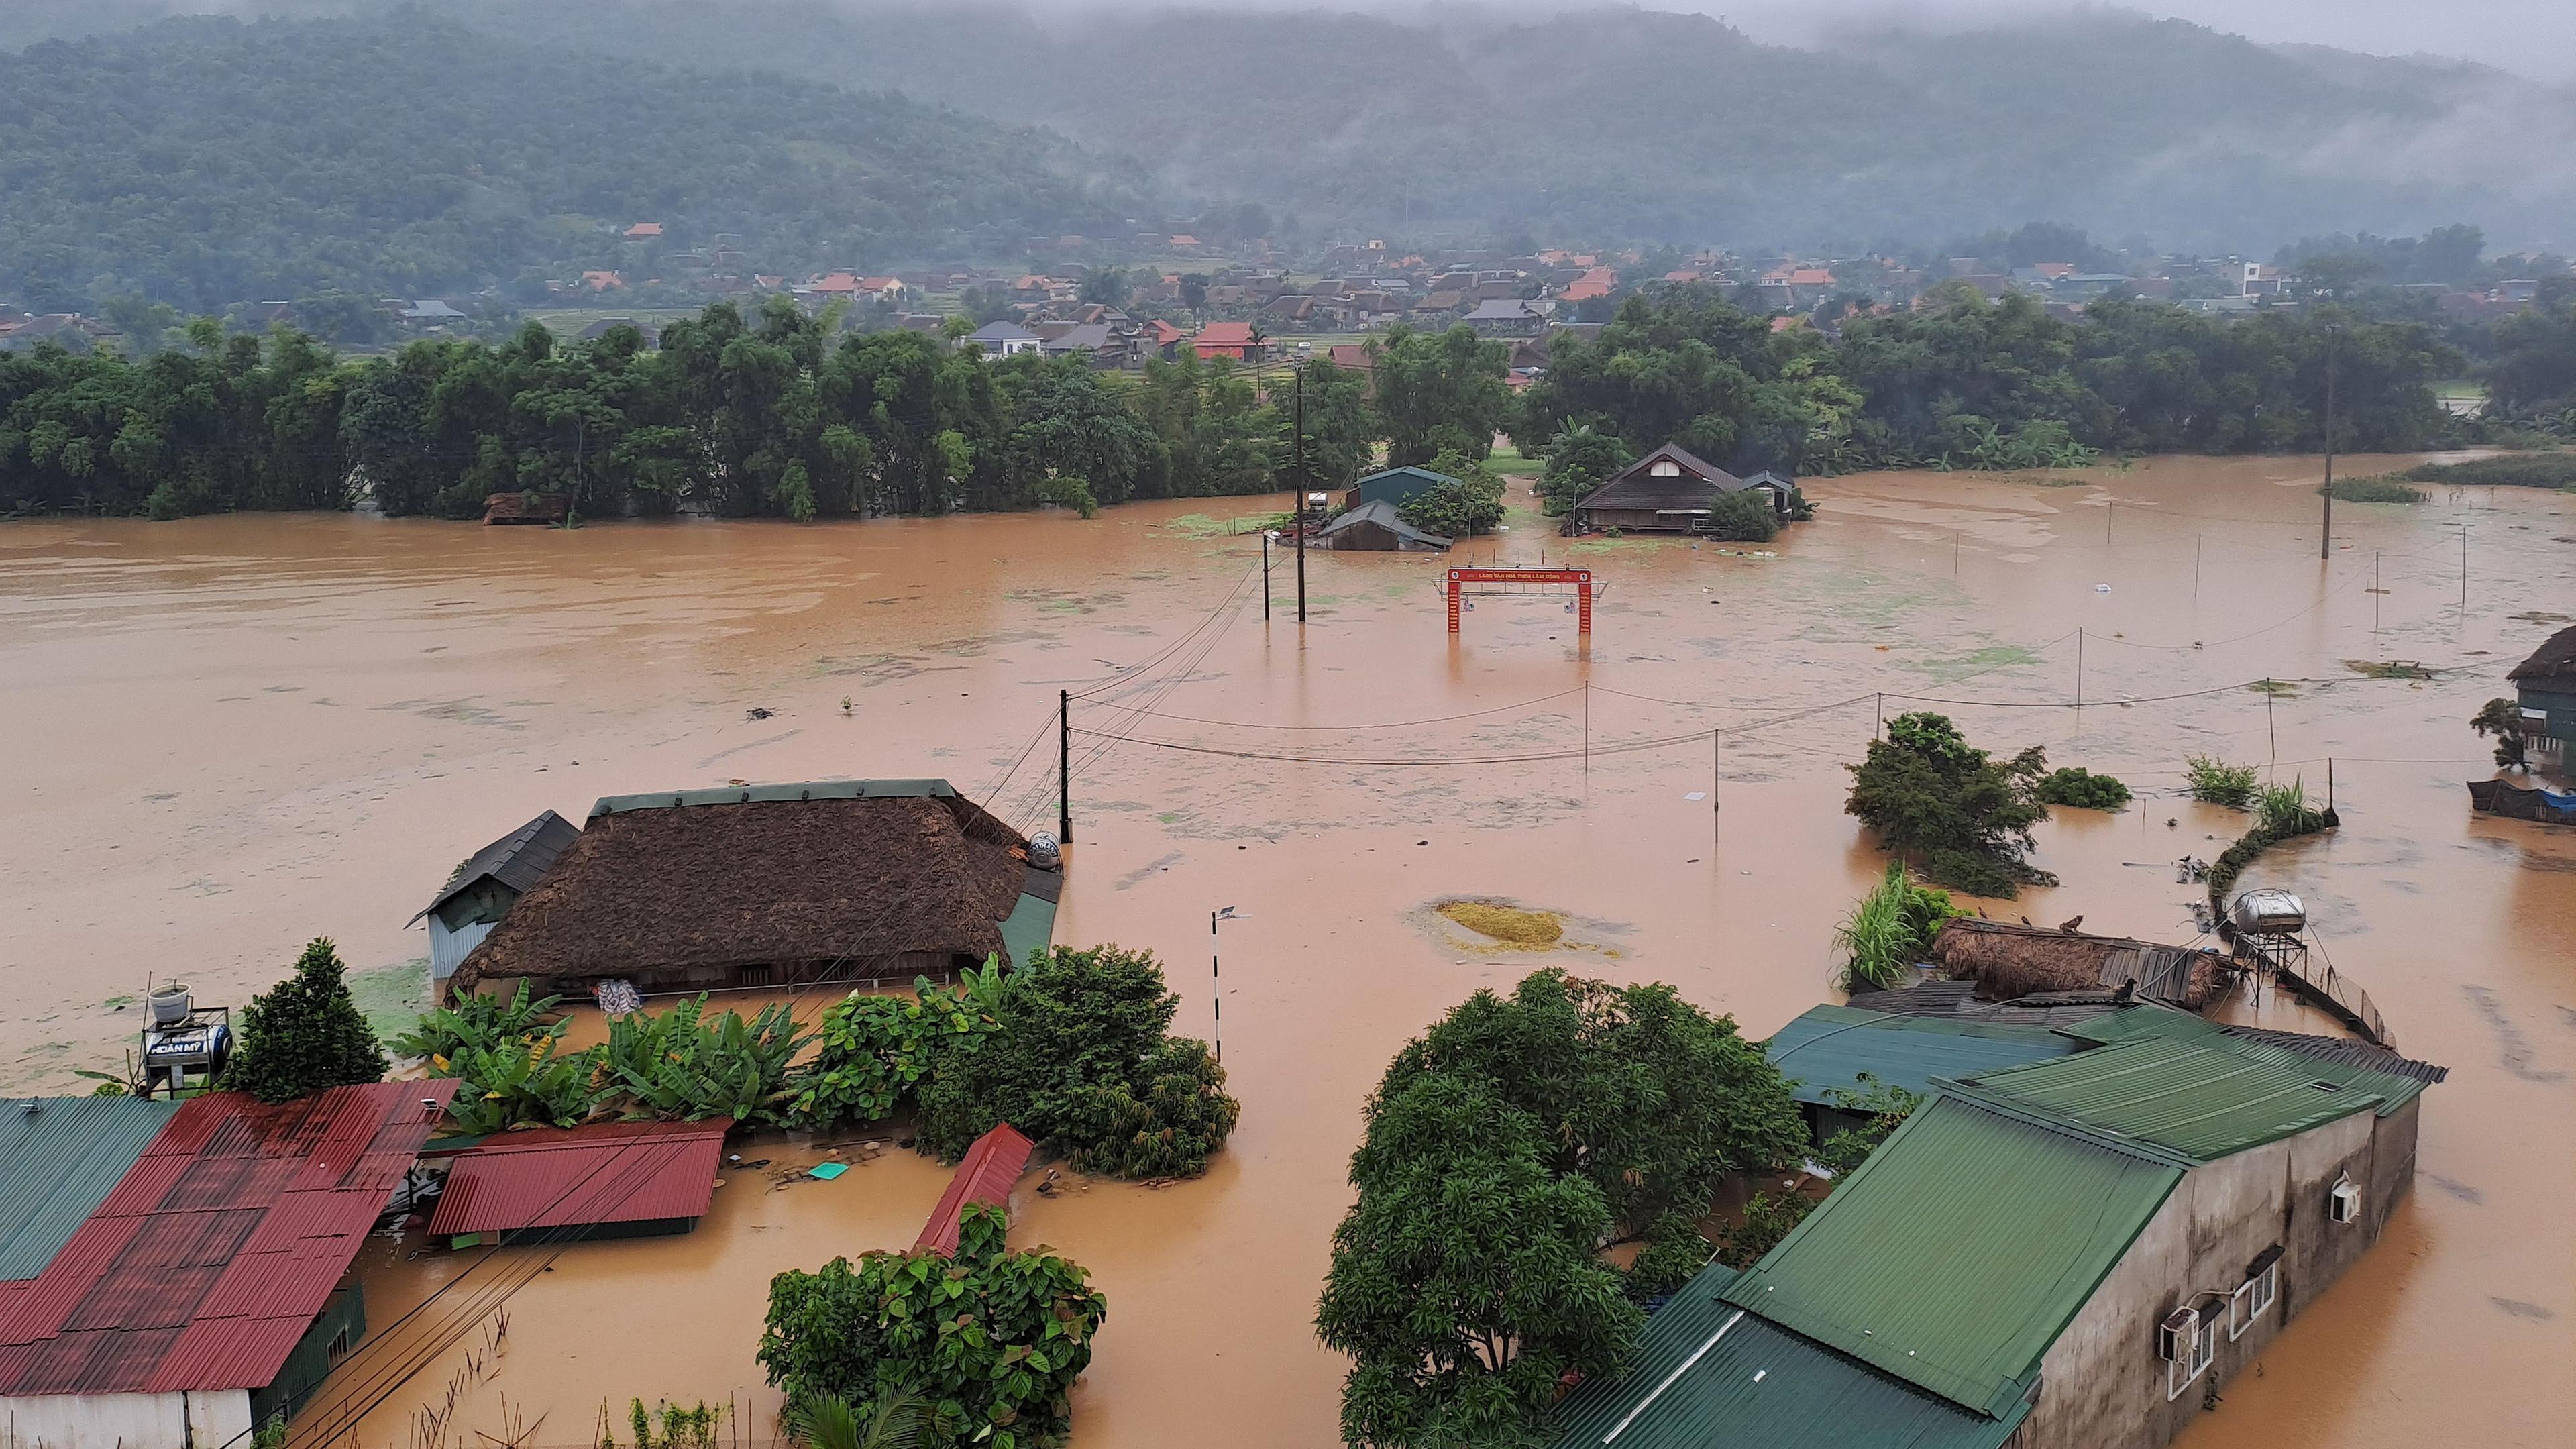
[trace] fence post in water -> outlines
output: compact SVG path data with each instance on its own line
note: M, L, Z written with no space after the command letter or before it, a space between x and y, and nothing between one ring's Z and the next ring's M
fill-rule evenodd
M1070 820L1069 789L1069 690L1060 688L1059 739L1059 843L1072 844L1073 836Z
M2327 771L2328 804L2327 809L2331 814L2335 809L2335 781L2334 758L2330 756L2326 759Z
M2269 764L2272 768L2277 769L2277 735L2274 719L2274 682L2268 675L2263 682L2263 689L2266 701L2267 733Z

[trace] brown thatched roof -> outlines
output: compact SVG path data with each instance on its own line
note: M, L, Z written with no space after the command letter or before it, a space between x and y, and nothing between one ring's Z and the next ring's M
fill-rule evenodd
M827 962L921 952L983 956L1005 949L998 925L1014 910L1027 878L1025 838L940 782L832 782L602 800L581 834L460 965L453 988L464 992L484 978L630 976L693 966Z
M1931 945L1931 958L1952 978L1976 981L1976 996L1987 1001L2006 1001L2046 992L2080 992L2137 982L2139 995L2196 1010L2213 998L2227 978L2224 960L2214 952L1972 918L1956 918L1944 924Z

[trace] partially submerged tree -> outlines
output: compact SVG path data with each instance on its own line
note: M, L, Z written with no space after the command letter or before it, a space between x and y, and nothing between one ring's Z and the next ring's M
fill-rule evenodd
M382 1081L386 1061L375 1033L357 1007L345 981L345 968L329 938L316 938L306 946L290 979L254 997L244 1012L240 1043L219 1084L225 1089L244 1091L270 1103L306 1097L334 1086Z
M2487 701L2470 721L2473 730L2482 737L2492 736L2495 740L2494 757L2498 768L2528 769L2520 705L2515 699L2498 697Z
M1399 506L1399 516L1412 525L1452 538L1489 534L1503 519L1504 480L1475 457L1453 450L1442 452L1427 465L1429 470L1457 480L1428 488Z
M1019 968L985 1007L998 1025L991 1033L945 1033L932 1039L930 1071L917 1087L921 1111L916 1136L922 1148L953 1162L983 1133L1005 1120L1040 1143L1065 1151L1075 1170L1132 1178L1197 1175L1222 1145L1240 1116L1240 1105L1223 1091L1224 1074L1202 1042L1166 1035L1178 1005L1151 953L1104 945L1082 950L1057 946Z
M927 1399L920 1441L930 1446L976 1445L983 1449L1051 1449L1071 1433L1069 1390L1091 1361L1092 1340L1106 1315L1106 1302L1081 1267L1044 1249L1010 1252L1003 1210L970 1204L962 1211L958 1249L952 1259L927 1250L836 1259L815 1273L791 1270L775 1276L758 1356L770 1383L784 1392L792 1409L838 1400L862 1423L892 1401Z
M2052 884L2055 877L2028 864L2024 855L2035 845L2030 828L2047 814L2036 793L2047 769L2044 751L2035 745L2004 761L1968 745L1948 717L1916 711L1890 721L1886 740L1872 740L1863 763L1851 767L1856 778L1845 809L1874 831L1888 850L1916 860L1929 879L1980 895L2011 897L2022 884Z
M1354 1360L1344 1388L1342 1422L1346 1442L1389 1449L1512 1442L1535 1426L1567 1373L1615 1373L1632 1350L1643 1316L1623 1293L1620 1275L1597 1258L1596 1246L1611 1230L1611 1216L1593 1182L1551 1168L1545 1124L1509 1104L1490 1083L1464 1073L1433 1072L1390 1083L1370 1104L1367 1139L1352 1160L1360 1196L1335 1233L1333 1259L1315 1322L1322 1342Z

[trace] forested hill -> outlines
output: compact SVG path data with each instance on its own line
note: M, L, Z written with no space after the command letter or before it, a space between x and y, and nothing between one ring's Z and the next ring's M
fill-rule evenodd
M616 231L642 219L673 222L673 242L703 246L716 231L741 235L743 250L764 270L887 264L904 256L1015 251L1029 234L1095 230L1139 213L1133 181L1057 137L898 96L719 69L699 71L512 41L409 10L376 18L293 22L179 19L118 35L37 44L0 61L0 299L41 308L136 292L192 310L340 288L368 296L427 296L622 262Z
M1027 9L1023 0L456 0L443 13L560 48L775 67L852 84L900 88L1150 161L1160 179L1211 198L1257 200L1316 225L1466 224L1542 234L1767 244L1935 240L2047 215L2105 235L2256 254L2299 235L2353 228L2408 235L2464 217L2517 244L2576 237L2576 94L2470 64L2374 58L2317 46L2266 46L2198 26L2101 8L1947 33L1859 26L1810 51L1758 43L1711 17L1571 0L1497 8L1440 4L1408 20L1341 12L1366 0L1321 0L1315 9L1230 11L1155 3Z

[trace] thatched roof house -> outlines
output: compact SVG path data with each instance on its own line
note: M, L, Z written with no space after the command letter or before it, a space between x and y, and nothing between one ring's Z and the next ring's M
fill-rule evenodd
M1015 961L1050 938L1061 873L1030 866L1026 839L940 780L817 782L603 798L555 863L458 967L451 991L510 990L521 979L542 990L579 991L602 979L623 978L645 993L784 986L819 981L907 983L917 975L944 976L998 953Z
M2233 969L2218 952L1971 918L1956 918L1944 924L1931 945L1931 958L1949 977L1977 982L1975 996L1990 1001L2010 1000L2044 992L2072 992L2134 984L2134 996L2198 1011L2233 981Z

